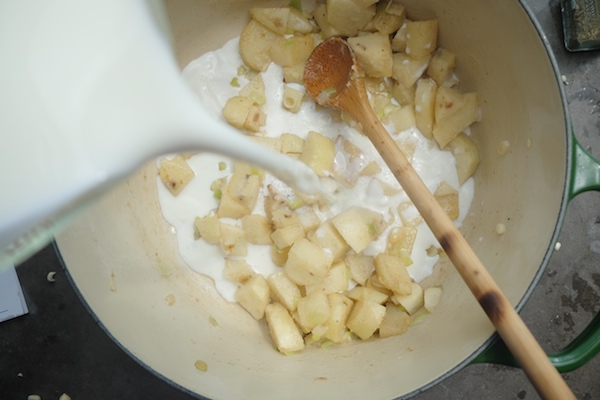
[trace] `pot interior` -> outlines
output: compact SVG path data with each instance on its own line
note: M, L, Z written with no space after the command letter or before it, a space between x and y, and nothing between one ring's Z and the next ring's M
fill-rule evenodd
M393 398L412 392L437 380L471 357L489 338L495 330L451 265L442 263L432 280L443 285L444 293L438 309L404 335L382 340L358 341L328 349L308 349L301 354L285 357L274 351L267 332L236 304L229 304L218 295L211 280L192 272L178 256L175 234L162 217L156 195L156 169L152 162L121 185L57 237L58 247L77 289L106 330L139 361L181 387L210 398L344 398L348 399ZM482 107L482 122L474 124L472 136L480 150L482 161L475 176L476 188L471 211L461 230L514 306L523 299L549 252L564 202L569 141L559 86L548 54L526 12L518 1L469 0L403 1L412 19L440 18L440 44L457 54L461 89L478 91ZM166 2L179 64L183 66L206 51L216 49L241 32L251 5L284 5L288 2L172 0ZM505 140L511 141L508 154L498 155L498 145ZM209 368L204 373L193 367L197 359L205 362ZM506 225L506 233L500 236L496 232L497 223ZM164 297L173 294L176 302L169 306Z

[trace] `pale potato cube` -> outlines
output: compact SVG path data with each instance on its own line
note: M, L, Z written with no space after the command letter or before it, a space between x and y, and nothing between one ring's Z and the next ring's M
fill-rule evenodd
M287 274L290 279L299 285L308 285L317 283L326 276L333 262L333 256L318 246L304 238L300 238L291 247L288 254L287 261L284 267Z
M437 47L438 23L437 19L431 20L408 21L406 30L407 40L405 52L413 59L421 59L430 55Z
M405 265L401 258L390 254L380 253L375 258L375 268L378 279L385 287L393 291L397 295L408 295L412 293L412 282Z
M457 137L448 143L447 147L455 157L456 161L456 168L460 186L461 185L474 174L480 162L480 155L477 147L471 138L463 133L460 133Z
M333 164L335 153L335 144L331 139L319 133L310 130L304 143L303 150L300 156L300 161L304 162L309 167L319 176L326 176L327 173L333 171Z
M278 351L284 354L289 354L301 351L304 347L304 341L301 333L293 319L285 308L280 303L270 303L265 308L265 314L271 337Z
M421 78L416 82L415 101L415 112L416 126L418 129L426 138L431 139L433 138L433 131L435 120L435 110L437 87L436 82L430 78Z
M252 210L255 208L258 198L260 187L260 180L258 175L235 172L230 178L226 188L227 193L233 198L248 209Z
M282 267L284 266L287 261L290 248L288 247L289 248L280 249L275 246L272 246L271 253L271 259L275 265Z
M443 181L440 185L435 191L434 196L444 211L450 219L455 220L459 217L459 211L458 192L451 186L447 182Z
M365 249L371 242L378 238L381 233L387 226L382 214L365 208L355 206L347 209L333 218L331 221L334 226L355 253L359 253Z
M422 217L412 202L402 202L397 208L397 210L402 222L402 225L405 226L415 228L423 222L423 218ZM412 249L412 247L409 248Z
M240 256L245 257L247 254L247 243L244 230L240 227L233 225L221 222L220 226L221 238L220 242L223 253L228 256Z
M323 3L319 4L313 12L313 17L319 28L320 28L323 39L325 39L336 36L342 36L341 32L336 29L329 23L327 14L327 4Z
M399 53L405 51L407 42L407 19L397 31L392 39L391 44L393 52Z
M304 145L304 139L296 135L288 133L284 133L280 136L281 144L281 152L285 154L289 154L293 153L298 154L302 153Z
M312 35L300 35L302 36L283 37L274 42L270 49L270 56L273 62L283 67L289 67L303 63L307 60L315 46Z
M255 135L253 136L248 136L249 138L264 147L276 152L280 152L281 148L281 141L279 137L270 137Z
M308 34L312 32L314 28L313 24L309 20L303 13L301 10L290 8L290 12L288 17L286 33L291 33Z
M284 83L291 83L304 84L304 76L305 62L287 67L284 67L283 71L284 75Z
M219 218L215 215L209 215L201 218L196 216L194 223L194 235L195 239L203 238L207 242L213 244L220 244L220 223Z
M226 258L225 263L224 273L224 277L234 282L243 284L249 280L254 274L252 268L245 260L241 259Z
M307 206L303 206L296 210L296 214L299 222L303 229L306 234L318 228L321 223L320 219L316 213L312 208Z
M378 2L378 0L355 0L356 3L362 7L366 8Z
M435 119L436 121L433 133L434 138L442 149L450 142L455 138L469 126L479 119L479 105L476 93L472 92L462 94L454 88L439 87L437 92L436 99Z
M159 175L166 188L176 197L195 176L193 171L181 155L177 155L171 159L163 158L160 161Z
M375 161L371 161L360 171L359 175L362 176L373 176L379 174L382 170L378 163Z
M452 77L452 75L456 66L456 55L448 50L440 47L436 50L431 59L427 69L427 74L430 78L434 79L439 87L447 83Z
M277 229L270 235L274 245L278 248L282 249L290 246L297 240L304 237L304 231L301 225L298 223Z
M343 261L333 264L326 276L318 283L310 285L306 285L305 288L306 294L309 294L318 291L326 294L342 292L348 290L348 277L346 264Z
M383 304L387 302L389 298L388 295L376 289L363 286L355 286L354 288L346 292L346 296L354 300L363 300L373 302L379 304Z
M260 131L260 128L264 126L266 122L266 114L256 105L251 106L247 117L244 122L243 129L250 130L248 131L256 132Z
M411 265L412 261L410 257L418 230L413 226L405 225L398 228L393 229L388 237L388 241L386 251L389 254L400 258L406 267L407 266Z
M298 301L301 297L301 293L299 287L289 279L284 271L278 271L278 272L271 274L267 279L272 295L279 302L290 312L296 310Z
M414 83L412 86L406 87L401 82L394 81L392 87L392 95L401 106L406 106L413 105L414 101L416 86Z
M369 339L379 328L386 314L386 307L380 304L371 301L359 300L355 304L348 319L346 325L350 330L360 338L364 340Z
M442 287L431 287L424 290L424 306L427 311L431 313L433 312L438 304L442 294Z
M385 338L400 335L405 333L410 326L411 322L410 316L398 306L388 303L386 306L386 314L379 328L379 338Z
M399 30L404 23L406 18L406 9L401 4L383 1L378 4L376 14L372 21L374 28L381 33L385 35L389 35Z
M423 74L427 68L430 57L428 56L418 59L414 59L403 53L394 53L392 57L393 61L392 73L392 77L406 88L411 88Z
M264 82L262 78L262 74L256 74L244 88L240 89L239 96L243 97L248 98L258 105L263 105L266 103L265 90Z
M354 304L352 300L340 293L333 293L328 295L329 303L331 312L329 318L324 325L328 328L324 335L325 339L330 340L335 343L341 343L345 341L348 336L346 334L347 332L346 323Z
M298 301L297 306L298 318L301 328L305 333L309 333L317 326L325 323L329 319L331 312L328 297L325 293L317 291L303 297Z
M265 308L270 301L270 290L266 280L261 274L256 274L236 290L236 299L244 309L257 320L263 319Z
M400 149L401 151L410 162L412 162L416 148L416 144L415 140L409 137L407 138L402 138L398 140L394 141Z
M245 129L246 120L250 114L252 108L254 104L253 100L249 98L240 96L235 96L229 99L228 99L223 109L223 115L226 121L233 126L239 129Z
M270 49L273 43L278 40L281 36L275 33L257 21L252 19L243 29L240 35L239 48L240 55L245 64L255 71L265 71L271 61L270 53Z
M293 113L297 113L300 109L304 100L305 96L304 92L290 87L291 86L285 85L284 90L282 101L282 107L287 110Z
M343 36L356 36L359 30L369 22L374 16L376 12L376 7L374 4L367 7L363 6L356 0L326 0L327 10L327 20L332 27Z
M348 42L365 74L372 77L390 77L392 74L392 51L390 42L388 36L379 32L375 32L355 37L348 38Z
M389 111L391 107L395 107L392 104L391 99L388 95L384 93L377 92L370 95L369 97L369 101L372 108L375 113L380 119L386 115Z
M421 286L414 282L412 284L412 293L408 295L402 295L404 296L396 295L392 296L391 300L392 300L394 304L399 305L410 315L412 315L424 306L424 291Z
M309 233L307 237L310 241L331 254L333 261L337 261L342 259L351 248L339 233L330 220L324 222L315 230Z
M259 180L262 181L265 175L265 171L262 169L253 165L240 161L235 161L234 166L234 172L249 175L254 175L258 176Z
M242 225L245 232L246 240L250 243L262 245L269 245L273 243L271 237L272 229L266 217L258 214L253 214L242 217Z
M238 219L250 214L251 210L247 207L239 202L238 200L233 198L227 191L222 191L217 212L217 216L220 218L227 218Z
M345 261L350 271L351 276L354 281L360 285L365 285L368 278L372 275L375 270L373 257L360 254L348 254L345 259Z
M396 131L397 132L401 132L416 126L417 123L414 108L414 106L410 105L405 105L407 106L397 107L386 116L387 120L392 123Z
M376 274L372 274L368 279L365 285L367 288L372 289L379 292L383 294L389 298L394 295L394 293L383 285Z
M293 211L287 206L283 206L276 209L271 212L271 223L275 229L279 229L291 226L298 225L299 221L297 214Z
M251 17L280 36L286 34L286 30L288 25L288 21L290 13L290 9L286 7L278 8L272 8L252 7L250 10Z
M267 186L268 191L268 195L264 199L264 209L268 220L272 221L274 212L281 208L285 208L287 205L287 198L278 192L271 184Z

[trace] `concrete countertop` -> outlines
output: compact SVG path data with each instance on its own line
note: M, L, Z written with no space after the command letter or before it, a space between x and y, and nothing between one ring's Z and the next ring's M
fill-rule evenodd
M68 282L52 246L48 246L17 269L30 310L28 315L0 324L0 338L2 345L2 361L0 365L0 399L26 399L29 394L37 394L43 399L58 399L63 392L75 399L192 399L136 363L110 339L84 307ZM570 203L559 240L562 246L554 255L538 285L520 314L545 350L555 352L570 342L591 320L600 309L600 193L584 193ZM566 78L565 87L576 137L595 157L600 158L600 52L570 53L563 48L559 0L524 0L536 16L544 34L554 53L561 73ZM521 370L502 366L482 364L467 367L414 398L421 400L479 398L492 399L537 399L537 394ZM600 399L600 355L581 368L563 375L578 399ZM45 277L49 271L57 271L56 282L49 283Z

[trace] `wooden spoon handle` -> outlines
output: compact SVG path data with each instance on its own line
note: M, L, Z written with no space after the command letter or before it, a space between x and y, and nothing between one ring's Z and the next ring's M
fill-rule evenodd
M522 320L469 245L420 178L412 166L380 122L365 99L357 92L344 95L342 108L350 111L356 121L361 124L364 132L370 139L383 158L430 228L472 292L538 392L544 399L575 399L574 395ZM359 91L351 86L347 89Z

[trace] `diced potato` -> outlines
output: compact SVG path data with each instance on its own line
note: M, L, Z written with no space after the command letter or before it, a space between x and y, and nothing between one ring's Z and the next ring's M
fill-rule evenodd
M252 7L250 10L250 15L257 21L277 34L283 36L286 32L290 12L290 8L272 8Z
M404 86L401 82L394 81L392 88L392 95L398 102L402 106L414 105L414 99L415 95L416 85L413 85L409 87Z
M401 258L385 253L380 253L375 258L375 269L380 282L397 295L408 295L412 293L412 282L405 265Z
M476 93L472 92L466 93L461 93L456 89L444 87L439 87L436 96L435 117L436 123L433 132L434 139L436 140L441 148L444 148L449 142L455 138L469 126L479 118L479 106Z
M234 166L234 172L249 175L254 175L258 176L259 180L262 181L265 175L265 171L262 169L253 165L240 161L235 161Z
M247 117L244 123L243 128L252 132L256 132L260 131L260 128L264 126L266 122L266 114L256 105L251 106Z
M416 119L413 105L406 105L408 106L397 107L386 116L387 120L391 122L395 128L396 132L401 132L416 126Z
M220 244L220 223L219 218L215 215L209 215L201 218L196 216L194 223L194 235L196 239L202 238L207 242L213 244Z
M416 227L406 225L393 229L389 236L386 251L387 253L400 258L406 267L412 264L410 257L414 243L416 239L417 231Z
M327 173L333 171L333 164L335 153L335 145L333 141L327 137L310 130L304 143L303 150L299 159L312 169L318 176L326 176Z
M321 31L321 36L325 39L336 36L342 36L341 32L336 29L329 23L327 15L327 5L324 3L318 5L316 9L313 12L313 17Z
M273 240L273 244L278 248L282 249L290 246L297 240L304 237L304 231L301 225L299 223L276 229L271 235L271 239Z
M317 283L326 276L333 262L333 256L318 246L303 238L301 238L292 245L289 251L287 261L284 267L287 274L290 279L299 285L308 285Z
M401 151L407 159L410 162L412 162L416 148L416 143L412 138L408 137L409 138L401 138L395 141L395 142Z
M291 226L298 225L299 221L297 214L293 211L286 205L276 209L271 212L271 223L275 229L279 229Z
M337 215L331 220L333 225L355 253L360 253L385 230L387 225L382 214L362 207L351 207Z
M244 27L240 35L239 49L241 57L245 64L256 71L265 71L271 61L270 52L269 50L274 42L278 40L280 36L253 19Z
M379 328L379 338L385 338L400 335L405 333L410 326L411 320L409 315L399 307L393 304L388 303L386 306L386 311L385 316Z
M373 302L379 304L384 304L388 300L389 296L386 294L376 289L363 286L356 286L348 292L346 292L346 296L354 300L363 300Z
M307 60L315 46L313 38L311 35L301 35L303 36L282 37L273 43L270 49L270 56L273 62L283 67L289 67L303 63Z
M304 341L301 333L293 319L285 308L280 303L274 303L266 305L265 309L265 314L271 337L276 348L283 354L289 354L300 351L304 348Z
M451 79L453 73L456 66L456 55L445 48L440 47L434 53L427 69L427 74L430 78L434 79L439 86L441 86Z
M455 157L456 161L456 168L460 186L461 185L474 174L480 162L479 150L471 138L463 133L460 133L457 137L448 143L447 147Z
M305 63L298 63L300 64L293 65L289 67L284 67L283 71L284 75L284 83L291 83L304 84L304 75Z
M304 206L296 210L296 214L299 222L303 229L306 234L318 228L321 223L321 220L313 209L307 206Z
M303 101L304 101L305 96L304 92L290 87L291 86L285 85L284 90L282 101L282 107L287 110L293 113L297 113L300 109Z
M225 262L226 260L224 271L224 277L232 281L243 284L249 280L254 274L254 272L249 264L245 260L241 259L226 258Z
M281 152L285 154L289 154L294 153L298 154L302 153L304 145L304 139L296 135L288 133L284 133L280 136L281 142Z
M433 135L433 129L435 121L435 108L437 88L436 82L430 78L421 78L416 82L415 101L415 112L416 126L423 135L428 139L432 139Z
M324 324L328 329L324 335L325 339L330 340L335 343L341 343L345 341L347 329L346 327L346 323L352 309L354 302L347 297L339 293L333 293L328 295L328 298L331 312L329 318Z
M272 229L266 217L258 214L253 214L242 217L242 225L245 232L246 240L250 243L264 245L269 245L273 243L271 237Z
M270 300L270 290L266 280L261 274L256 274L246 282L246 283L239 287L236 293L236 299L244 309L250 313L256 320L262 319L264 315L265 309Z
M303 297L298 301L297 305L298 319L302 330L307 333L312 331L312 329L319 325L326 323L330 316L331 312L328 297L325 293L317 291Z
M424 292L421 286L414 282L412 284L412 293L408 295L398 296L400 295L394 295L391 300L395 303L394 304L402 306L409 315L413 315L417 311L423 307L424 303Z
M372 289L383 294L389 298L395 295L391 290L385 287L380 281L377 275L373 273L368 279L365 285L366 288Z
M339 233L330 220L324 222L315 230L309 233L307 237L310 241L331 254L333 261L337 261L342 259L351 248Z
M256 142L262 146L276 152L280 152L281 148L281 139L278 137L269 137L263 136L256 135L252 136L248 136L250 139Z
M262 74L256 74L244 88L240 89L239 96L243 97L248 98L258 105L263 105L266 103L265 90L264 82L262 78Z
M400 4L392 2L383 1L378 3L376 14L372 21L375 29L386 36L398 31L405 21L406 15L406 9Z
M301 297L301 293L299 287L289 279L284 271L279 271L270 275L267 279L272 295L290 312L296 310L298 301Z
M444 180L436 190L434 194L435 198L443 209L450 219L455 220L459 217L459 211L458 192L451 186L446 182Z
M287 261L290 248L288 247L289 248L280 249L275 246L272 246L271 255L271 259L275 265L280 266L280 267L284 266Z
M327 294L346 291L348 288L348 282L347 267L344 261L333 264L326 276L319 283L311 285L306 285L305 287L306 295L317 291Z
M367 76L376 77L390 77L392 74L392 51L390 42L388 36L379 32L375 32L355 37L348 38L348 43L353 50L361 67Z
M374 16L376 12L376 8L375 4L365 7L358 2L362 0L326 0L327 10L327 19L330 25L338 31L343 36L356 36L359 30L369 22Z
M362 339L365 340L370 338L380 326L386 314L386 307L380 304L371 301L359 300L355 304L347 321L346 326L355 334Z
M375 269L374 264L374 259L373 257L360 254L348 254L345 259L345 261L350 271L352 279L360 285L365 285L366 281L373 273Z
M247 124L246 123L249 117L252 118L251 113L255 112L257 108L254 104L253 100L249 98L240 96L235 96L228 99L223 109L223 115L226 121L238 129L246 129Z
M308 19L301 11L290 7L290 12L288 17L286 33L291 33L308 34L312 32L314 27L312 23Z
M268 191L268 195L264 199L264 207L266 216L269 221L272 221L274 212L279 209L287 206L287 199L276 190L271 184L267 186Z
M393 52L399 53L405 51L407 42L407 21L405 21L397 31L394 36L391 42Z
M355 0L356 3L362 7L366 8L376 3L377 3L378 0Z
M258 176L253 174L248 174L237 172L235 172L230 178L225 191L233 198L249 210L253 210L256 205L260 188L260 181Z
M250 214L251 210L247 207L239 202L238 200L233 198L227 191L222 191L221 197L217 211L217 216L220 218L227 218L238 219Z
M438 304L442 294L442 287L431 287L424 290L424 306L427 311L431 313L433 312Z
M407 40L405 52L413 59L421 59L430 55L437 47L438 23L437 18L432 20L407 21L407 29L406 27Z
M371 161L360 171L359 175L362 176L373 176L379 174L382 170L378 163L375 161Z
M223 253L228 256L241 256L245 257L247 254L247 243L244 230L237 226L221 222L220 228L221 236L220 242Z
M398 206L397 210L400 217L402 221L402 225L405 226L415 228L423 222L423 218L422 217L412 202L403 202Z
M166 188L176 197L195 176L193 171L181 155L177 155L171 159L163 158L160 161L159 175Z
M393 61L392 73L392 77L406 88L411 88L423 74L427 68L430 57L428 56L418 59L414 59L403 53L394 53L392 57Z

